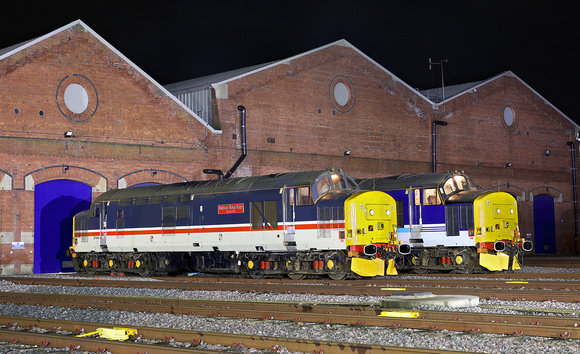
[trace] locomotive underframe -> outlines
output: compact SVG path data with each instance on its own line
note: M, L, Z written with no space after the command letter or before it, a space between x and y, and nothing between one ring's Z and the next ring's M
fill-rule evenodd
M136 273L143 276L171 274L190 272L246 274L257 279L262 278L267 275L286 275L293 279L301 279L307 275L327 275L336 281L354 275L350 269L351 258L346 251L335 250L325 251L312 250L304 252L265 252L243 253L215 251L211 252L132 252L128 253L114 252L103 253L99 252L73 253L73 263L76 271L85 272L89 274L104 273L118 274L125 273ZM373 256L356 255L365 258L373 258Z
M397 260L397 268L403 270L411 270L416 273L428 273L432 271L444 272L467 273L482 273L490 271L480 264L480 251L475 247L450 247L438 246L431 248L413 248L412 253L400 257L404 258ZM506 245L506 252L501 252L509 257L508 267L507 271L513 271L514 260L518 265L524 252L516 245ZM499 255L500 252L490 250L486 252L491 255Z

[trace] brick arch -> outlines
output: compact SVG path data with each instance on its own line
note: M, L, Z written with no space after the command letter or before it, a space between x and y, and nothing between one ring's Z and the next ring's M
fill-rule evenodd
M553 187L547 186L540 186L530 190L529 195L529 200L532 201L534 200L534 196L542 194L546 194L551 196L554 198L554 202L562 202L563 200L563 193L559 190Z
M0 170L0 190L12 190L13 188L13 176L7 172L1 169Z
M525 190L515 185L513 185L509 183L505 184L503 184L492 187L490 190L495 191L500 191L505 192L511 194L515 197L517 201L526 201L526 194Z
M107 190L108 182L107 178L100 174L87 168L69 165L57 165L45 167L31 172L24 176L24 182L25 190L34 190L35 185L48 181L61 179L77 181L85 184L91 186L94 192L104 192Z
M187 179L175 173L163 170L155 169L142 169L144 170L135 171L122 176L118 179L117 184L117 188L124 188L138 184L145 183L153 183L166 184L182 182L187 182Z

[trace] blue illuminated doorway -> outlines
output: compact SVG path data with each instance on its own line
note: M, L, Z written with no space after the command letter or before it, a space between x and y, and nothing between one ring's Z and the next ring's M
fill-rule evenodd
M542 194L534 196L533 206L534 210L534 250L536 254L541 254L556 253L555 221L555 216L554 199L552 196L545 194Z
M82 183L69 180L57 180L41 183L35 186L34 259L34 274L51 273L74 271L70 258L66 256L66 252L72 241L72 221L75 214L79 212L90 208L91 196L91 187Z

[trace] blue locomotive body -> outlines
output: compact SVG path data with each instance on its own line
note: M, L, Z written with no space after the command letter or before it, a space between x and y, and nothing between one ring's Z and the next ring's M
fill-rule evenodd
M358 185L363 189L386 191L396 200L398 213L398 239L401 244L399 248L404 255L398 258L397 269L412 269L417 272L425 272L439 270L466 272L481 271L485 269L493 271L518 269L523 250L528 251L532 248L531 243L520 239L517 215L517 202L511 195L501 192L491 192L478 189L471 179L462 173L430 173L426 174L415 174L360 180Z
M286 274L294 278L300 278L308 274L327 274L334 278L342 278L353 272L368 276L384 273L384 260L376 260L395 253L396 227L391 219L395 212L394 200L382 192L362 192L351 178L342 173L331 171L316 171L278 174L266 176L238 178L112 190L98 197L89 210L75 215L73 244L70 250L76 270L92 273L100 271L115 272L135 272L145 274L191 271L247 273L255 278L269 274ZM366 215L379 208L387 211L379 219ZM346 231L345 227L354 217L358 229ZM358 252L366 247L374 253ZM345 210L353 209L345 218Z

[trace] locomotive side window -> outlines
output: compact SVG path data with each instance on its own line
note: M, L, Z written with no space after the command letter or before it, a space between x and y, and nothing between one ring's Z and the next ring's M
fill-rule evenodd
M264 229L262 212L263 206L263 202L259 201L257 202L252 202L251 205L251 217L252 229Z
M297 188L297 195L296 204L297 206L306 205L312 205L310 194L310 190L309 187L301 187Z
M396 202L397 216L397 227L399 228L403 228L405 227L404 218L404 201L400 200L397 200Z
M100 207L98 203L94 203L92 206L91 211L91 217L95 218L100 216Z
M461 225L461 229L473 229L474 227L474 216L473 205L461 205L460 207Z
M124 211L122 210L117 210L117 216L116 223L117 235L118 237L124 235Z
M163 235L167 235L174 234L175 232L176 209L173 205L169 207L163 207L162 210L162 233Z
M294 205L295 201L295 190L293 189L288 189L288 205Z
M277 209L277 201L257 201L255 202L251 202L251 217L252 229L276 229L278 225L277 224L277 218L278 214Z
M266 220L270 225L272 229L277 229L277 219L278 215L277 208L277 201L265 201L265 214Z
M178 206L176 209L176 219L178 220L182 220L189 219L190 210L189 206Z
M425 189L424 192L423 199L424 197L423 204L424 205L439 205L441 204L441 200L435 188L431 188L429 189Z
M414 191L414 195L415 205L421 205L420 189L415 189Z
M447 236L459 236L459 206L447 206L445 209L446 226L447 232Z

